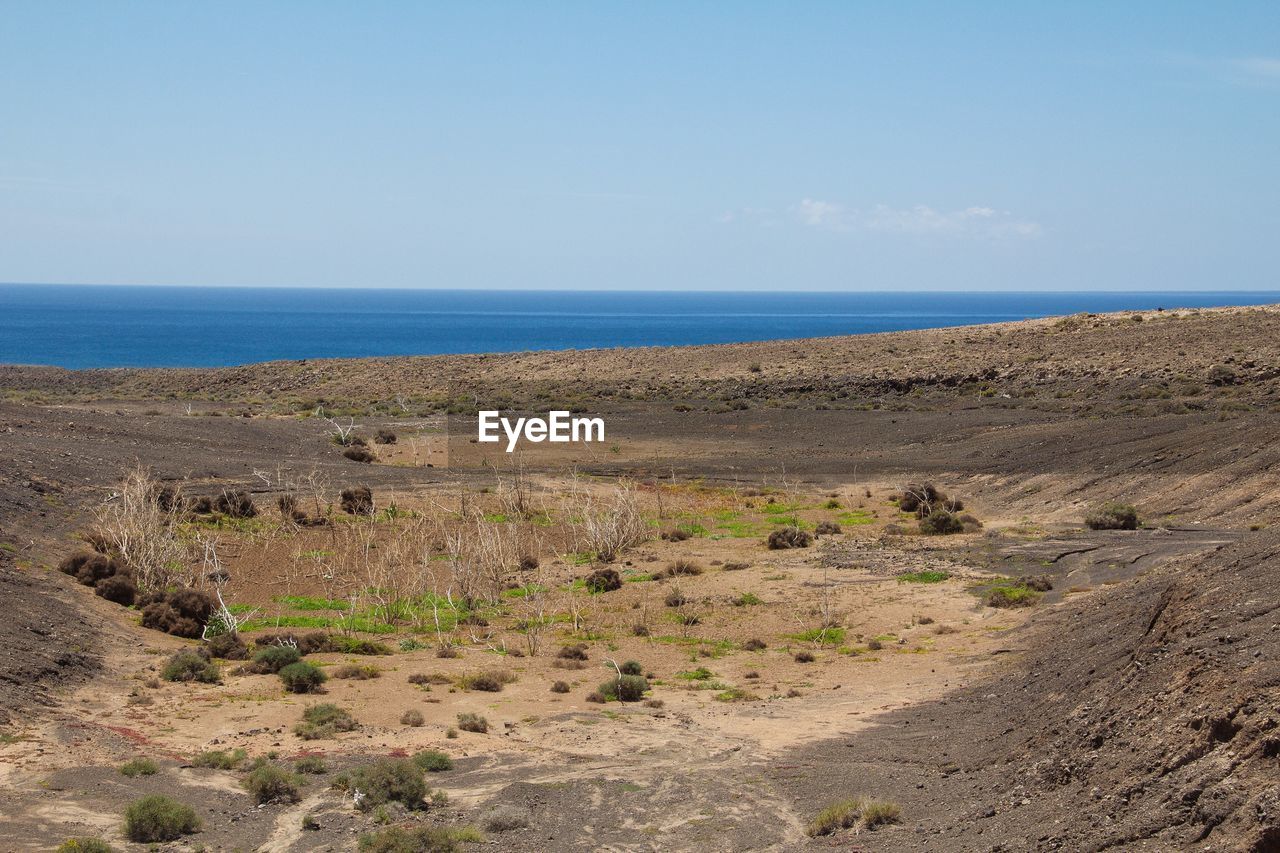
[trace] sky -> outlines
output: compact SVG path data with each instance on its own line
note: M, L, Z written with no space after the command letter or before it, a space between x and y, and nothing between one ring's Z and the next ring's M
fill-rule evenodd
M1151 2L993 3L833 2L244 2L0 2L0 281L32 283L700 290L1228 290L1280 288L1280 4Z

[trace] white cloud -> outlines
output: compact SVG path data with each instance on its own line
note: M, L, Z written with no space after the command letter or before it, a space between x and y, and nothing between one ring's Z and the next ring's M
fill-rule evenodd
M973 206L954 211L941 211L927 205L899 208L881 204L865 210L847 207L843 204L806 198L792 208L795 218L804 226L835 232L852 232L856 231L916 235L952 235L966 237L1005 238L1031 238L1041 235L1042 229L1037 223L1016 218L1009 212L985 206Z
M1232 66L1237 70L1254 77L1269 80L1280 81L1280 59L1263 57L1254 57L1231 61Z

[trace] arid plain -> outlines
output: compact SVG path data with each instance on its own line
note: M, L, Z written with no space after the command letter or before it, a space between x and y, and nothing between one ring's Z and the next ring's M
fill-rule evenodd
M1280 308L1170 310L842 338L706 347L276 363L207 370L92 370L0 366L0 597L0 849L51 850L70 839L95 839L116 849L307 850L745 850L1273 850L1280 846L1280 595ZM605 419L605 442L506 452L472 441L478 408L537 414L561 407ZM192 810L192 819L136 811L151 794Z

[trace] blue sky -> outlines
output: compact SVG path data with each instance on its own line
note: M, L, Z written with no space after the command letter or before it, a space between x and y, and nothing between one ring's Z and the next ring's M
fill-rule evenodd
M1280 4L1258 3L531 3L39 2L0 2L0 282L538 288L879 290L1278 289L1280 261Z

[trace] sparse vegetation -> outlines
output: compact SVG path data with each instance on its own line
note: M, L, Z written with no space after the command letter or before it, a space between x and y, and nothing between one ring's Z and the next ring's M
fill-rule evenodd
M394 827L362 836L359 841L358 850L362 853L455 853L462 850L462 843L483 841L478 831L468 828L416 827Z
M401 725L412 727L420 727L424 725L425 721L424 715L419 711L415 709L409 709L402 714L400 721Z
M859 825L868 829L900 821L901 810L895 803L854 798L839 801L826 807L812 820L806 831L810 837L824 836Z
M158 772L158 766L152 759L139 757L131 760L123 764L119 767L119 772L123 775L130 778L153 775Z
M192 761L193 766L198 767L225 770L233 769L248 757L243 749L238 749L233 751L221 750L215 750L203 752L195 756Z
M452 769L453 763L449 756L442 752L435 750L423 750L413 756L412 761L421 769L426 772L444 772Z
M304 740L324 739L334 737L337 733L351 731L358 728L358 724L348 711L332 703L323 703L305 708L302 719L294 728L294 732Z
M56 853L115 853L115 849L106 842L99 839L86 837L79 837L66 840L56 848Z
M469 732L482 734L486 734L489 729L489 724L486 718L478 714L471 712L464 712L457 715L457 724L459 729Z
M526 808L505 804L499 804L489 809L480 816L480 825L486 832L504 832L527 827L531 819L530 812Z

